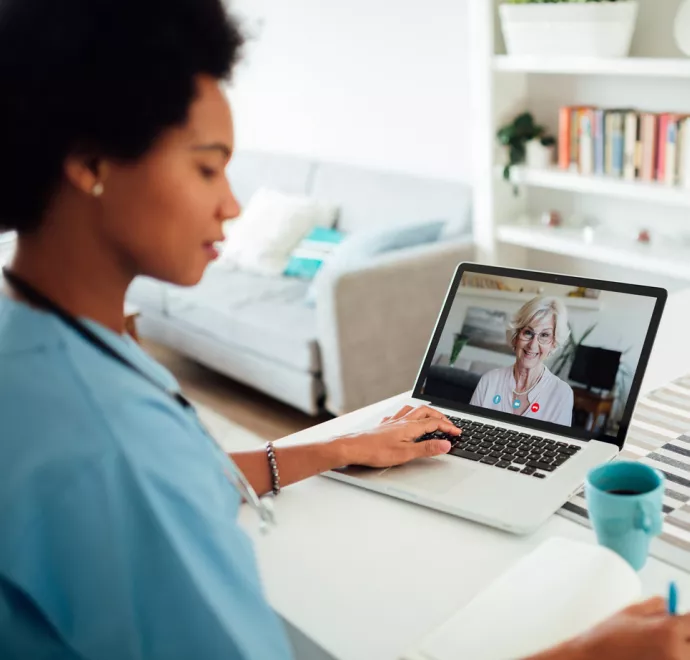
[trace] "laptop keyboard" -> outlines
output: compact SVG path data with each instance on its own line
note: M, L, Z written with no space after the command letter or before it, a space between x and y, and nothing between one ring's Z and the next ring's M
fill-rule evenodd
M453 445L449 454L458 457L544 480L548 473L555 471L582 448L565 442L554 441L538 436L493 426L456 417L449 417L450 421L464 432L459 436L454 436L438 431L421 437L417 442L433 439L448 439Z

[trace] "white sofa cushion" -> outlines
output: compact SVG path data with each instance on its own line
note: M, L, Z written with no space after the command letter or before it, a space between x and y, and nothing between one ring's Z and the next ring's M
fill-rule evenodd
M294 278L269 278L239 271L228 271L216 266L210 268L199 286L188 289L170 288L169 316L204 335L210 336L230 346L238 347L303 372L318 373L321 369L316 333L315 311L306 309L303 303L308 283Z
M282 274L289 260L290 253L307 234L315 227L332 227L337 218L337 207L319 203L307 197L287 195L271 189L262 188L256 192L239 218L226 224L226 237L220 263L229 268L237 268L248 272L271 276L276 276Z

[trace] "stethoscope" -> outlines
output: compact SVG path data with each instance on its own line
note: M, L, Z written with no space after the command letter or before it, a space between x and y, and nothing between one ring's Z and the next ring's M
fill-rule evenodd
M210 438L219 449L223 451L219 444L201 421L198 414L189 400L179 392L166 387L132 363L102 339L82 322L8 269L3 267L2 271L5 278L17 292L33 305L56 316L92 346L146 380L152 385L174 400L188 413L193 414L202 431ZM228 456L228 465L225 469L225 474L241 496L259 516L261 531L265 533L276 521L272 506L265 500L260 499L256 492L244 475Z

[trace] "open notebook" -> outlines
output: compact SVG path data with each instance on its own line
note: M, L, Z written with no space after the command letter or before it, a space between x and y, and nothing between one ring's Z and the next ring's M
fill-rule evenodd
M641 586L638 576L626 562L610 550L594 545L576 542L561 538L551 538L501 576L471 602L428 636L416 648L405 655L403 660L508 660L540 652L578 635L594 625L641 598Z

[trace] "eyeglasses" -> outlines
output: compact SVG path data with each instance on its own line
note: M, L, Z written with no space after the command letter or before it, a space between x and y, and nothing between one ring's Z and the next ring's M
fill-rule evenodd
M553 333L547 331L537 334L532 330L528 328L523 328L519 333L519 338L523 341L527 342L531 342L534 338L536 336L539 344L543 346L549 345L553 342L554 338Z

